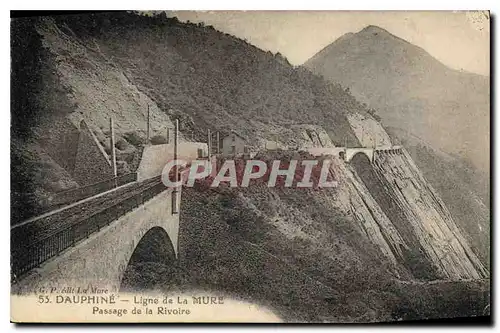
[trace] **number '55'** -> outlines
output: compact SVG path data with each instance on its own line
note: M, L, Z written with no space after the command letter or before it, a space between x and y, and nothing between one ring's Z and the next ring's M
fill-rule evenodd
M39 295L39 303L49 303L50 301L48 296L46 295Z

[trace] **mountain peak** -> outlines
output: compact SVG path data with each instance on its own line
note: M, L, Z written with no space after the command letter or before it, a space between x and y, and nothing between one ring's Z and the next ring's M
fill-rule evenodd
M482 170L487 170L489 160L471 148L461 148L486 145L488 141L488 118L484 116L488 112L489 88L487 79L473 74L465 74L449 68L431 55L421 47L413 44L377 26L369 25L353 35L337 40L313 56L305 65L315 73L349 88L353 95L377 110L385 125L403 129L419 137L424 138L432 145L444 151L466 157ZM464 134L460 142L451 136L445 138L439 133L443 129L450 131L459 131ZM480 136L470 131L471 126L478 126L484 135ZM432 126L423 120L433 118Z
M368 25L359 32L358 34L383 34L392 35L391 33L384 29L374 25Z

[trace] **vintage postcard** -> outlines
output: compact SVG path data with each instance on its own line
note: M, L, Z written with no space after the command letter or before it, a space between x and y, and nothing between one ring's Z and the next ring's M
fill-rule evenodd
M489 11L423 12L250 11L153 11L11 14L11 321L16 323L189 322L371 323L460 318L490 322L490 20Z

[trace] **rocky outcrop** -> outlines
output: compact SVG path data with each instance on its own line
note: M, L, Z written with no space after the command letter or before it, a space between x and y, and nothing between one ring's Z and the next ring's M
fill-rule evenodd
M384 129L380 123L371 117L367 115L363 115L359 113L350 113L347 117L351 127L359 141L363 147L377 147L381 148L386 147L390 147L392 144L389 136Z
M426 180L404 148L386 149L375 150L373 161L362 153L358 153L349 161L343 159L334 151L341 148L327 149L320 153L328 155L331 160L330 171L339 184L330 201L330 210L341 211L341 215L356 223L362 234L373 243L392 264L394 275L404 278L429 280L444 279L454 280L465 279L480 279L489 277L488 271L475 254L466 238L462 234L445 205L436 192ZM311 152L318 150L310 148Z
M303 124L299 125L293 125L288 127L264 125L258 131L257 145L261 148L271 150L276 149L307 150L314 147L323 148L323 147L328 148L335 147L326 130L320 126L308 124ZM269 133L278 133L280 134L269 135Z
M54 69L61 85L68 88L70 92L68 95L75 108L67 115L76 127L83 118L96 131L98 136L109 131L109 118L113 116L115 123L115 131L118 136L131 131L137 131L145 134L147 126L146 122L148 107L150 114L150 124L151 136L165 134L168 128L172 128L173 124L167 114L161 111L154 101L139 90L129 79L126 71L114 64L101 50L96 40L80 40L69 27L65 26L61 29L55 22L48 18L37 25L37 32L41 35L44 47L51 52L55 59ZM53 107L60 107L56 103Z
M369 191L353 169L336 158L332 158L334 162L331 166L333 172L339 178L340 190L336 202L341 210L354 221L358 223L363 231L367 238L371 240L390 261L396 269L396 272L401 269L397 267L400 263L397 258L403 257L402 248L408 247L397 230L371 195Z
M361 155L355 156L345 172L356 190L350 198L363 197L363 204L356 203L357 220L363 223L371 222L369 231L370 237L387 256L387 248L392 249L389 258L396 259L410 270L415 277L427 279L445 278L454 280L463 279L477 279L487 277L488 273L461 233L443 202L422 175L408 154L403 149L401 154L386 150L376 151L373 163ZM375 220L381 231L373 226L371 219ZM383 235L382 242L379 234ZM372 212L379 212L375 216Z
M458 228L450 213L436 192L423 176L407 152L403 149L403 154L395 154L383 152L377 155L373 166L378 176L388 186L393 186L395 197L393 198L407 217L421 245L433 263L449 279L476 279L489 276L487 271L474 253Z

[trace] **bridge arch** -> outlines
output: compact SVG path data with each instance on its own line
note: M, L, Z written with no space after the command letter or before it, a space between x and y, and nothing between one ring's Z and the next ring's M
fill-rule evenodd
M345 160L346 162L350 162L357 154L362 154L366 156L369 160L371 164L373 162L374 154L374 149L372 148L346 148L345 156Z
M142 271L152 269L151 265L174 266L177 255L170 237L166 229L161 226L154 226L145 233L134 248L127 265L125 268L121 267L120 278L120 289L127 290L135 290L153 287L154 281L147 276L144 279L144 274L141 274Z

